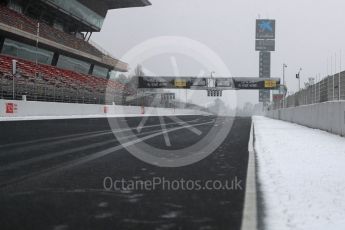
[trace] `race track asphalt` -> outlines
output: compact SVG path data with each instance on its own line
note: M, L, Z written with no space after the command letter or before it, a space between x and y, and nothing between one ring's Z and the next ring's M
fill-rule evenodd
M46 229L58 230L71 229L115 229L124 230L129 229L152 230L179 229L194 230L229 229L239 230L241 226L244 197L244 189L248 159L248 146L251 118L231 118L232 128L222 143L211 155L200 161L188 166L171 168L153 166L138 159L128 152L118 139L119 137L112 132L107 119L83 119L0 122L0 229ZM187 123L182 124L171 118L149 117L140 133L137 128L143 118L111 118L127 124L130 128L114 132L127 133L130 141L144 142L151 146L165 150L178 150L192 145L203 139L212 127L220 126L229 119L211 116L181 116L177 118ZM183 128L187 124L201 132L197 135L187 128ZM143 188L143 184L151 182L157 183L155 187L149 186ZM169 146L162 130L164 128L168 131ZM166 124L162 129L161 120ZM135 183L140 186L129 187ZM210 138L205 141L215 141Z

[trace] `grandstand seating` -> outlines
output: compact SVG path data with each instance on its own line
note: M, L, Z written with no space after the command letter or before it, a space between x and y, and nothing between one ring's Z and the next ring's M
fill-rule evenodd
M12 61L13 59L17 60L17 69L19 73L19 76L16 80L16 93L20 98L20 95L27 95L29 100L59 101L64 102L89 103L110 103L114 101L118 103L121 98L119 99L123 94L130 94L127 88L122 84L115 81L83 74L47 65L33 63L25 60L4 55L0 55L0 86L1 88L0 97L5 98L12 95L12 89L11 85L12 79ZM108 102L104 100L108 98Z
M40 29L39 36L55 42L64 45L93 55L98 57L102 57L103 53L86 41L52 27L43 22L40 22ZM5 6L0 6L0 22L32 34L37 35L37 29L38 21L17 12L10 9Z
M14 95L15 99L21 99L21 95L26 95L28 100L35 100L80 103L97 103L102 104L115 102L118 104L122 104L126 95L134 95L128 88L118 82L99 77L83 74L49 65L38 64L25 60L16 57L0 54L0 98L7 99L12 99ZM43 22L40 22L39 36L55 42L93 55L99 57L103 57L103 53L91 44L84 40L59 30ZM23 31L36 35L37 29L38 21L19 13L4 6L0 5L0 22ZM12 71L12 60L17 59L18 76L13 80ZM13 81L16 87L13 95Z

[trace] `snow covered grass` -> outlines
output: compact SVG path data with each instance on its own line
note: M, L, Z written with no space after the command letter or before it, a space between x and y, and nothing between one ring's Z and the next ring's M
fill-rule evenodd
M345 229L345 138L322 131L309 128L294 124L263 117L253 117L255 136L255 148L257 156L258 166L258 177L264 199L265 212L264 223L266 229L278 230L285 229L339 230Z

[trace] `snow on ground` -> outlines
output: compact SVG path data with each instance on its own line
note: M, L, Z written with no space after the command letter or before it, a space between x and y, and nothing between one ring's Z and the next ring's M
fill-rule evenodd
M279 230L284 229L341 230L345 229L345 138L322 131L308 128L294 124L257 116L253 118L255 134L255 148L257 156L258 166L258 178L264 198L265 213L264 224L266 229Z

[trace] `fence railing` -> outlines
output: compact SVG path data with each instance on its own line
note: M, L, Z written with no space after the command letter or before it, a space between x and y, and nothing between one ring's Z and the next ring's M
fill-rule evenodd
M292 95L289 95L283 99L272 103L273 109L276 109L293 107L329 101L341 100L345 100L345 71L340 73L339 73L326 77L315 84L309 85L302 89L298 92Z
M15 100L24 100L23 95L27 101L33 101L57 102L66 103L91 104L105 104L110 105L114 103L117 105L134 106L146 106L168 108L173 108L178 107L172 102L160 101L157 103L153 103L155 97L151 95L147 96L139 95L131 95L121 90L111 88L97 89L92 89L77 85L64 84L58 80L55 85L42 79L36 78L14 77L10 75L4 75L0 73L0 99Z
M56 84L52 84L44 81L45 80L40 81L36 79L33 82L31 79L19 78L15 78L13 82L13 76L6 76L0 75L0 99L17 100L22 100L24 95L27 100L34 101L60 102L69 103L98 104L111 104L114 102L119 105L123 104L125 95L121 92L117 90L103 89L105 90L91 90L88 88L80 86L62 85L62 82L56 82Z

